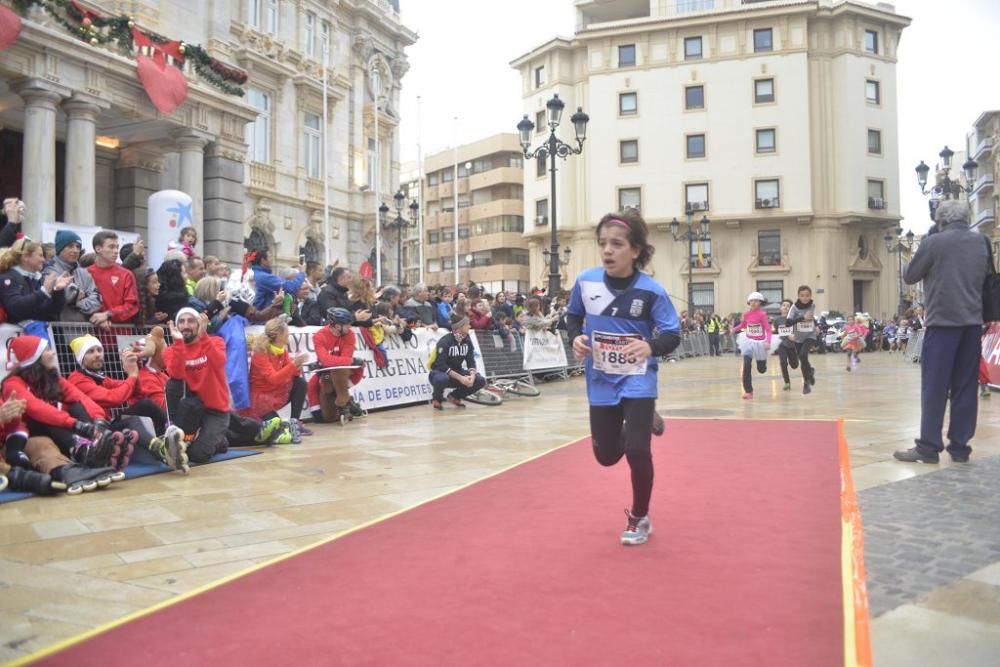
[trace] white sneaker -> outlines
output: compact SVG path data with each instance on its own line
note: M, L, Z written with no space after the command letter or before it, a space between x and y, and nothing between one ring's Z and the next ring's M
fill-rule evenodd
M621 544L626 545L640 545L646 543L652 532L652 526L651 521L648 515L640 518L633 516L630 511L626 509L625 511L628 518L627 525L621 536Z

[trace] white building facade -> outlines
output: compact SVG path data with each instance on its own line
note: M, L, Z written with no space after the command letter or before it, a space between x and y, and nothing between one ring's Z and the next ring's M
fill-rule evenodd
M821 310L866 311L875 316L892 315L898 297L894 258L886 257L882 235L900 221L899 202L895 54L903 28L910 22L886 4L871 6L852 2L703 0L686 2L627 1L612 3L577 0L578 27L573 39L554 39L511 63L522 73L525 111L538 126L546 101L557 92L567 109L560 132L567 141L573 132L568 117L578 105L591 116L583 154L560 163L557 186L559 242L572 248L569 276L598 263L594 227L605 213L638 206L652 229L651 241L657 248L650 270L678 299L678 310L686 309L689 275L695 309L727 313L743 309L747 292L761 290L773 303L794 296L799 284L811 285ZM525 166L525 217L530 220L531 278L542 285L547 271L541 252L548 247L549 175L531 164ZM668 226L676 217L685 231L687 210L696 227L703 216L710 220L711 242L675 243ZM548 131L543 123L536 133L536 145Z
M0 117L4 150L22 157L0 174L4 196L23 196L28 233L51 220L146 232L146 198L159 189L179 189L194 198L194 222L201 235L200 251L238 265L245 245L270 248L279 264L297 263L300 253L321 262L330 257L355 268L371 254L377 207L399 178L398 109L401 80L408 69L404 51L417 37L401 23L397 0L236 0L218 3L134 1L86 3L104 17L127 12L141 28L204 47L215 59L248 72L244 97L227 95L200 79L186 66L188 99L168 116L155 110L136 77L136 62L118 51L79 40L46 14L33 9L24 20L20 38L0 55ZM376 143L382 176L375 179ZM378 114L374 104L376 88L381 91ZM376 181L385 195L375 194Z

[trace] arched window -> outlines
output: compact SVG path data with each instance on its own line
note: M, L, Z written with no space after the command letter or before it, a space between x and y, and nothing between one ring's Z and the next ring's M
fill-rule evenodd
M307 239L305 245L300 247L300 255L303 255L306 262L318 262L322 263L322 255L320 246L314 239Z
M245 239L244 246L247 251L252 251L269 250L269 243L264 233L257 229L252 229L250 235Z

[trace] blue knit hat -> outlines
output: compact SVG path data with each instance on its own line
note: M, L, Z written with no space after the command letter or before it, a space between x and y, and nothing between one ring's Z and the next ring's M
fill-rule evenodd
M82 240L80 236L71 230L60 230L56 232L55 241L55 249L57 256L68 245L72 243L80 244L82 249Z

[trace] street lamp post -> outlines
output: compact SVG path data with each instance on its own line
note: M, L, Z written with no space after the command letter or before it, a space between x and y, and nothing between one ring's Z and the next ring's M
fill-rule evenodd
M404 228L415 227L418 223L419 205L415 199L409 204L410 216L409 220L403 217L403 204L406 198L401 189L393 196L396 213L395 219L391 220L386 219L390 209L384 202L379 206L379 224L387 230L396 230L397 234L397 284L403 285L402 253L402 233Z
M929 204L929 209L931 220L936 222L936 210L940 200L957 199L963 191L968 196L974 188L978 169L978 163L970 157L962 166L965 185L961 183L959 179L951 180L950 173L954 152L946 146L939 153L940 162L935 169L935 183L928 190L927 186L930 167L921 160L915 170L917 174L919 186L922 194L930 195Z
M897 254L898 288L899 293L898 302L898 315L902 316L905 311L904 294L902 270L902 257L903 253L908 253L914 248L914 233L911 229L904 236L900 227L895 228L895 235L887 231L884 237L887 252Z
M542 159L549 158L550 186L550 217L551 245L550 250L544 253L549 265L549 276L548 295L553 298L561 294L561 285L560 266L569 261L569 255L567 251L565 263L560 260L557 232L556 205L556 156L566 159L571 154L578 155L582 152L589 117L580 106L570 119L574 126L575 136L577 144L575 148L557 138L556 131L560 123L564 105L557 93L546 103L546 115L550 133L546 141L534 150L530 149L531 136L535 126L526 114L517 126L525 160Z
M688 229L680 233L680 224L676 217L670 222L670 230L674 241L686 243L686 251L688 266L688 296L687 300L689 317L693 315L693 265L690 248L691 244L697 241L711 242L710 229L710 221L707 216L703 216L699 222L699 229L695 231L694 220L694 211L689 204L684 212Z

